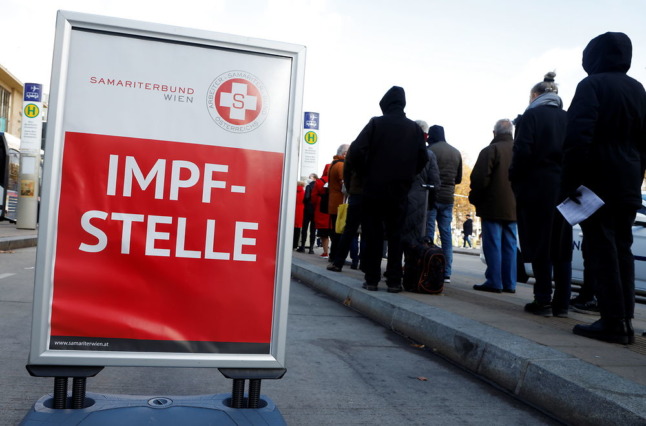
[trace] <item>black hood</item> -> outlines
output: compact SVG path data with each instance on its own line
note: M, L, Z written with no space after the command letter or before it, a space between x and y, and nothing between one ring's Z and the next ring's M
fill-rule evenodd
M606 72L621 72L625 73L630 69L632 54L632 42L626 34L619 32L607 32L591 40L583 52L582 66L588 75Z
M445 141L445 136L443 127L439 125L434 125L429 128L428 135L428 143L429 145L435 142Z
M381 100L379 104L383 114L395 112L403 112L404 108L406 104L404 88L398 86L394 86L388 90Z

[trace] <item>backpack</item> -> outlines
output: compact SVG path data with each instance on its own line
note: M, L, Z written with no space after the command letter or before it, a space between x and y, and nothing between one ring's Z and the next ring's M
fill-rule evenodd
M405 260L402 284L406 291L425 294L438 294L442 293L444 285L444 277L446 262L442 249L436 246L426 238L422 243L419 243L405 250Z

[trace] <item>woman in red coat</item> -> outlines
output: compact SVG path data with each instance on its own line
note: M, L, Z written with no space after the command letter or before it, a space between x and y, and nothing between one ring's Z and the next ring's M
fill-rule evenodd
M293 248L294 250L298 248L298 243L303 221L304 211L304 193L305 195L304 187L305 183L302 181L298 181L297 186L295 212L294 234L293 237Z
M314 206L314 218L317 235L321 240L323 251L320 257L329 258L329 253L328 249L329 245L329 239L331 230L329 214L321 211L321 197L328 189L328 172L330 165L327 164L321 178L317 179L311 194L312 203Z

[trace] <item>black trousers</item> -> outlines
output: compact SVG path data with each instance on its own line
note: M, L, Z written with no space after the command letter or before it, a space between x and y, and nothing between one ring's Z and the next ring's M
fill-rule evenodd
M338 249L335 249L333 261L334 265L342 268L349 253L353 241L357 235L358 230L361 223L362 211L362 195L350 195L348 199L348 208L344 232L342 233L338 242Z
M304 247L307 239L308 230L309 228L309 248L313 249L315 243L316 237L316 232L315 228L314 215L313 213L305 212L303 219L303 224L301 232L301 241L300 246Z
M365 240L365 249L362 257L362 268L365 274L365 281L371 285L375 285L380 281L384 234L388 243L388 249L386 274L388 286L400 286L402 277L402 244L401 237L406 210L409 185L395 185L383 187L383 192L378 195L363 194L362 223L362 236Z
M633 206L613 205L606 204L590 217L581 223L583 233L582 252L584 257L586 272L594 276L595 291L598 301L599 310L602 318L616 319L633 318L634 314L635 294L635 284L634 259L631 249L633 240L632 229L636 214L636 210Z

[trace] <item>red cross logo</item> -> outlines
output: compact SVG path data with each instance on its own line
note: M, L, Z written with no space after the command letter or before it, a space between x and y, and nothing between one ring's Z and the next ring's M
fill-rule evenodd
M264 121L268 114L269 104L269 98L266 87L260 79L251 73L237 70L239 71L229 71L218 76L211 84L207 92L207 108L214 121L225 130L237 133L243 133L250 132L258 128Z
M242 125L250 123L256 119L262 109L262 97L257 87L247 80L236 78L224 82L218 89L215 96L216 102L216 108L220 116L229 123L236 125Z

